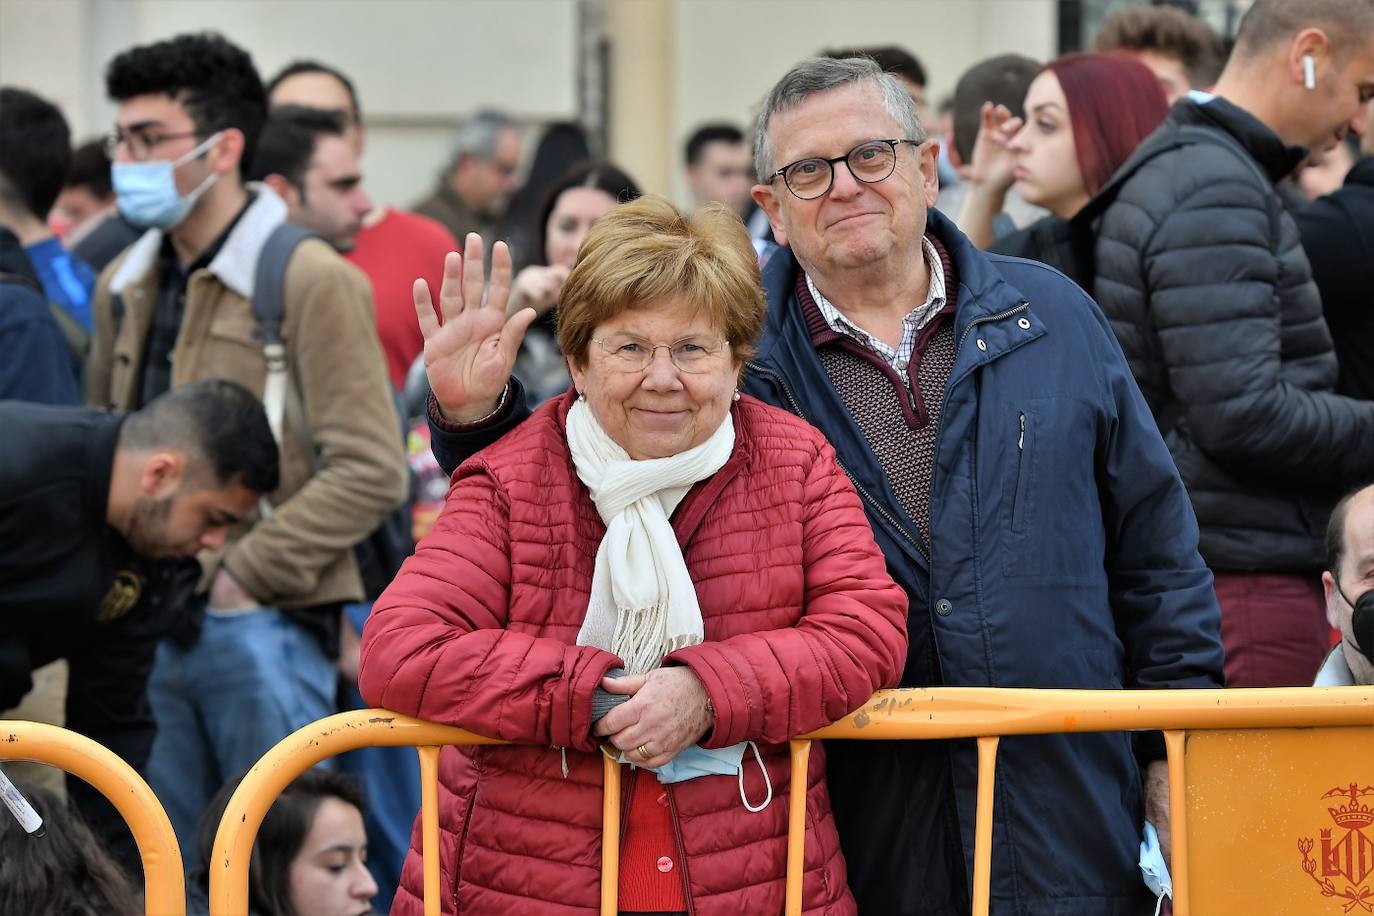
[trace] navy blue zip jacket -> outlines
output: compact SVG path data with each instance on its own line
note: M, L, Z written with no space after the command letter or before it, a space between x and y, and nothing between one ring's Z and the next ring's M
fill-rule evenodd
M858 490L891 574L911 598L909 630L933 632L942 684L966 686L1093 688L1219 687L1222 675L1219 617L1210 574L1198 554L1198 526L1173 462L1103 314L1082 290L1045 264L980 253L943 215L930 211L927 225L949 252L959 283L955 321L957 357L947 385L930 500L930 547L907 518L869 445L829 380L810 339L795 291L798 266L787 248L777 251L763 270L769 310L756 359L748 364L745 391L800 415L824 431ZM999 753L993 845L992 912L1022 916L1126 916L1154 912L1137 867L1142 816L1141 776L1130 735L1113 733L1007 738ZM974 843L976 757L972 742L956 742L944 753L921 756L926 769L892 780L891 749L855 741L831 757L827 774L853 887L862 912L911 916L965 912ZM435 428L433 449L448 470L497 433L457 435ZM888 813L908 810L938 832L940 820L921 813L940 807L952 780L954 825L949 836L924 836ZM953 869L941 862L944 843L953 846Z

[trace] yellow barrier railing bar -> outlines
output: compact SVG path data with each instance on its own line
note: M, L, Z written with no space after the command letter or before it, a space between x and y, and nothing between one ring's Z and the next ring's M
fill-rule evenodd
M441 916L441 881L439 853L438 782L438 771L440 748L435 746L416 747L421 772L422 804L421 813L422 827L423 901L425 916Z
M1374 686L1330 688L1255 688L1192 690L1080 690L952 687L882 690L845 719L792 741L793 790L789 795L790 806L785 914L799 916L802 904L802 876L792 870L805 857L793 848L803 846L805 793L797 794L794 781L805 778L805 757L798 761L798 748L814 739L872 740L993 739L998 736L1131 730L1164 730L1169 761L1173 861L1183 866L1174 876L1176 916L1188 916L1184 799L1183 734L1186 730L1374 725ZM974 916L988 916L988 899L978 891L990 887L993 778L996 744L979 741L978 813L975 828Z
M145 889L145 912L151 916L185 916L185 891L182 861L176 837L163 807L139 774L120 757L88 737L53 725L19 720L2 720L0 724L0 760L26 760L55 766L86 781L112 803L131 830L143 864Z
M999 739L996 735L977 738L978 762L978 772L975 829L975 868L973 890L973 912L987 914L990 903L992 836L996 761Z
M978 808L975 835L974 915L987 916L989 901L996 756L999 736L1125 730L1165 730L1169 761L1177 916L1188 916L1183 759L1184 730L1374 725L1374 687L1142 691L946 687L881 691L847 718L791 742L792 781L789 793L786 914L800 914L804 860L806 785L812 739L904 740L955 738L979 738ZM376 709L342 713L311 724L279 743L255 765L231 799L215 839L210 888L211 907L217 912L243 912L247 905L247 868L255 835L268 808L291 781L315 763L348 750L368 746L417 746L422 767L422 852L424 860L426 915L439 913L437 774L439 746L454 744L502 744L506 742ZM604 756L601 913L615 916L618 881L620 817L620 765Z
M614 756L603 752L603 828L601 894L601 916L615 916L618 912L618 881L619 859L621 775L620 765Z
M427 818L422 823L426 876L425 901L426 913L439 913L437 817L437 750L442 745L488 745L508 743L453 727L426 722L376 708L340 713L306 725L274 746L251 768L231 798L215 836L210 871L210 911L216 913L243 913L248 911L248 866L259 827L269 808L292 781L315 764L350 750L371 746L412 746L420 749L423 797L434 821L431 830Z
M1183 730L1171 729L1164 731L1164 736L1168 765L1171 845L1170 870L1173 892L1173 911L1176 916L1189 916L1190 905L1189 893L1186 791L1184 763L1186 734Z

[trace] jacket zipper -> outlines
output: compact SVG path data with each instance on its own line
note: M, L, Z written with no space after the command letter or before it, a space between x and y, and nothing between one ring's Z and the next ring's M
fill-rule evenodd
M1026 427L1026 416L1024 412L1018 412L1019 423L1017 468L1013 497L1011 528L1015 532L1019 532L1021 528L1021 520L1024 510L1025 489L1026 483L1024 442Z
M675 798L671 785L663 785L669 804L669 811L677 847L678 859L681 869L681 878L686 906L686 910L689 916L694 916L695 908L691 890L685 847Z
M840 467L862 498L929 562L930 557L927 548L917 539L912 537L901 523L858 481L837 453L837 462ZM810 422L801 408L781 375L775 371L752 362L748 364L750 369L769 376L778 384L793 413L805 421Z
M974 320L967 326L960 337L956 352L960 349L973 328L980 324L1003 320L1022 311L1026 310L1029 306L1028 300L1022 300L1018 305L995 315L981 317Z

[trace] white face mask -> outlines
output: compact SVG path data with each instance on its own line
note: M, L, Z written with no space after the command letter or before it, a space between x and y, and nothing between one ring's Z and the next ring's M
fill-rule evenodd
M183 196L177 192L174 173L176 168L200 156L222 137L222 132L217 132L176 160L158 160L143 162L116 162L112 164L111 176L119 211L133 224L146 228L173 229L184 220L197 200L216 180L218 173L213 172L187 195Z

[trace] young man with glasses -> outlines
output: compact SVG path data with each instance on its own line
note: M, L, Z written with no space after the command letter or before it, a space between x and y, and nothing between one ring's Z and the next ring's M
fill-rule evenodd
M804 417L825 433L858 491L891 574L910 596L909 647L902 684L1055 688L1214 687L1222 682L1218 613L1187 495L1111 332L1091 299L1044 265L980 253L947 218L934 211L937 144L927 139L907 92L869 60L810 59L788 72L764 101L756 133L756 172L766 179L752 191L784 246L762 271L769 308L758 354L745 368L743 390ZM1167 781L1160 738L1115 733L1014 738L1002 742L998 765L992 885L992 913L1055 913L1061 916L1137 916L1154 908L1138 870L1142 820L1148 815L1168 841ZM904 916L951 916L969 911L978 760L970 742L830 742L827 780L859 911ZM472 368L464 404L430 402L436 456L447 468L524 415L518 385L503 373L526 314L503 321L478 309L450 317L443 329L457 362ZM458 426L442 418L483 415L484 421Z
M341 607L364 594L353 550L404 497L406 470L365 278L322 240L310 238L292 248L284 270L282 339L289 387L281 436L281 484L257 519L236 529L222 550L201 552L202 581L204 613L182 615L196 623L160 644L148 690L159 729L149 765L149 780L162 799L185 850L190 850L200 812L218 786L294 729L334 711L335 667ZM248 54L215 34L195 34L134 48L115 57L106 74L107 91L119 107L111 145L113 183L121 213L148 232L102 274L95 300L95 334L87 370L87 401L122 412L133 410L169 389L209 376L227 377L261 396L268 378L264 346L252 304L255 291L256 268L287 216L287 206L268 187L244 183L243 174L266 117L266 95Z

